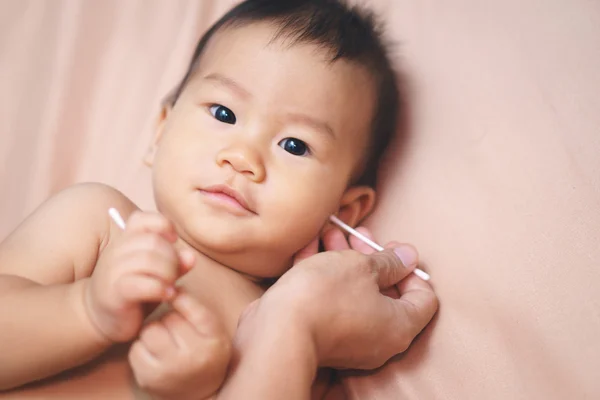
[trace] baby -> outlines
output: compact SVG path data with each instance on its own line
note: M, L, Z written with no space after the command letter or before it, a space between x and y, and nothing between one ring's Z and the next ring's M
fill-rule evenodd
M193 399L213 397L225 379L237 321L244 308L262 295L268 282L292 267L294 256L321 235L332 213L354 227L373 207L377 163L397 125L399 98L395 75L371 16L336 0L248 0L235 7L211 28L199 42L186 75L161 112L154 140L144 161L151 166L155 201L160 214L142 212L120 192L101 184L82 184L65 190L44 203L0 245L0 390L15 387L90 362L116 343L133 342L128 358L138 385L156 398ZM128 222L124 232L112 222L106 211L115 206ZM146 319L161 301L165 305Z

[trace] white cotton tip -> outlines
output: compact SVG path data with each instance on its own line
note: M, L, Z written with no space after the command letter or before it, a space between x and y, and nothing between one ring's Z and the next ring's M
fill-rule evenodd
M117 209L111 207L108 211L109 216L110 216L117 226L123 230L125 229L125 223L123 219Z
M418 268L414 270L414 274L418 276L420 278L425 281L429 281L430 279L430 275Z

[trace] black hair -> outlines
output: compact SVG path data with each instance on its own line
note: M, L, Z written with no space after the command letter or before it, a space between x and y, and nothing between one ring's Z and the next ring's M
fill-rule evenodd
M214 34L225 27L240 26L251 23L265 21L273 23L278 29L274 39L285 37L291 43L309 43L325 50L330 57L331 62L342 59L355 63L365 68L371 74L375 84L377 102L375 106L371 135L361 173L353 180L352 184L376 187L378 163L397 128L400 103L400 95L396 75L373 14L355 6L348 6L344 0L246 0L231 9L204 34L198 43L184 78L166 102L174 104L197 67L203 51Z

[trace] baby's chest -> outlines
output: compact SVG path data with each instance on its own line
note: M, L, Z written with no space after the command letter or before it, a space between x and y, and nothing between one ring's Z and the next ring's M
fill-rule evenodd
M257 284L250 282L243 278L237 279L225 274L211 273L199 269L190 271L187 275L182 278L179 283L179 290L182 290L189 294L202 304L207 307L221 319L231 336L234 336L240 315L251 302L259 298L265 291Z

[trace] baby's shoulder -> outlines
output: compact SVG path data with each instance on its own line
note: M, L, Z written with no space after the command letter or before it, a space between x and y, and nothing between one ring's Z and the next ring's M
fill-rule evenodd
M24 277L36 282L45 284L64 283L72 281L73 277L88 276L91 272L99 254L110 241L111 236L120 234L110 220L108 209L112 207L118 208L125 217L137 209L134 203L119 191L109 186L96 183L85 183L72 186L63 190L50 198L41 205L14 230L7 238L0 243L0 272Z
M46 207L58 217L64 216L66 223L70 220L92 223L97 226L110 226L104 221L108 221L108 212L109 208L115 208L119 210L124 217L139 209L130 199L121 192L115 188L101 183L80 183L67 188L58 193L45 203L42 207Z
M80 198L84 197L93 198L97 197L98 200L108 199L112 201L126 201L131 202L122 192L111 186L102 183L92 182L86 182L84 183L80 183L67 187L55 195L55 197L61 196L68 197L75 197Z
M80 205L83 207L100 207L111 206L115 207L120 206L127 210L129 209L134 210L138 208L134 203L120 191L113 187L105 184L93 182L87 182L85 183L80 183L69 187L58 193L55 197L63 197L77 201L85 201Z
M109 208L116 208L125 219L132 213L139 209L130 199L121 192L115 188L101 183L81 183L70 187L57 194L53 200L57 203L56 212L59 216L64 214L66 223L73 222L88 229L96 231L98 235L105 237L110 237L116 227L110 220L108 212Z

